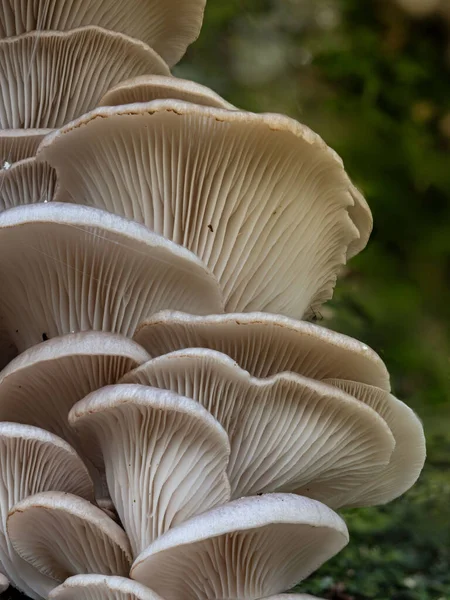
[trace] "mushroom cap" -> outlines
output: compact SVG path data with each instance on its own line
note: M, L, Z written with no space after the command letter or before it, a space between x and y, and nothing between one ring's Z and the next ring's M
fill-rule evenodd
M56 173L52 167L45 163L37 162L33 156L14 163L7 169L0 170L0 212L19 205L39 203L42 202L46 203L53 200L56 186Z
M191 311L205 314L222 311L222 301L217 282L195 255L138 224L93 208L51 202L17 207L0 214L0 275L2 282L0 309L3 325L20 352L44 339L86 330L100 330L131 335L141 320L164 308L181 308L187 306Z
M199 256L217 277L223 290L227 312L261 310L299 318L309 314L331 297L338 271L345 262L349 244L361 236L350 217L349 209L354 203L351 184L339 158L320 138L305 126L284 116L227 110L172 100L156 100L152 102L113 107L99 107L47 137L40 146L38 157L57 169L58 185L55 200L87 203L145 224L151 229L186 247ZM119 162L127 163L127 170L117 168Z
M120 383L135 383L167 389L198 401L221 423L230 438L231 452L228 469L232 498L267 492L295 492L321 501L333 508L344 506L365 485L371 484L375 476L389 463L395 443L388 425L374 410L332 386L290 373L278 374L266 379L258 379L251 376L228 357L215 351L203 349L185 349L151 360L124 376Z
M135 555L168 529L188 518L229 500L230 488L226 472L230 450L228 436L218 422L199 403L170 392L140 385L117 385L105 387L92 393L73 407L69 415L69 422L83 432L96 436L102 451L109 492L129 538ZM99 458L92 456L94 462Z
M387 503L406 492L417 480L424 465L426 454L426 442L422 423L412 409L388 392L384 390L357 382L337 380L330 380L329 383L338 387L372 408L384 419L392 432L395 442L395 447L388 465L354 493L353 497L349 499L349 506L367 506Z
M52 582L22 560L15 552L6 533L6 519L11 508L25 497L41 491L52 490L73 493L89 500L93 500L93 484L85 466L74 450L64 441L51 433L35 427L14 423L0 422L0 454L2 458L2 468L0 472L0 571L7 573L13 585L34 599L48 593L51 588Z
M85 575L78 575L68 578L63 584L52 590L49 596L49 600L162 600L157 594L147 587L133 580L117 576L109 576L94 574L89 574Z
M344 547L348 541L348 533L344 522L335 512L319 502L289 494L270 494L261 496L239 499L197 516L169 531L155 541L134 561L130 576L146 585L151 583L153 589L167 600L212 600L216 598L239 598L243 600L254 600L278 593L291 587L307 576Z
M198 83L192 81L170 76L156 75L143 75L119 83L107 92L99 102L99 106L115 106L140 102L148 102L159 99L174 99L199 105L234 110L236 108L226 101L211 89Z
M45 576L55 580L55 586L74 574L94 573L108 575L127 575L132 561L130 546L125 532L99 508L85 500L71 494L49 491L30 496L19 502L11 509L7 522L7 531L12 544L21 558L25 560Z
M37 148L45 136L53 130L49 129L7 129L0 131L0 169L6 162L9 166L15 162L32 157L36 154Z
M175 64L184 54L188 45L197 38L201 28L206 0L129 0L125 3L121 0L26 0L3 0L0 16L0 37L9 37L35 30L54 30L65 31L88 25L96 25L112 31L117 31L144 41L156 50L171 65Z
M200 317L177 311L162 311L139 325L134 336L135 340L147 350L152 358L183 348L198 347L213 349L228 355L244 369L256 377L266 377L280 372L291 371L310 378L321 380L329 378L356 380L390 390L389 373L379 356L366 345L354 339L308 322L295 320L279 315L260 313L209 315Z
M102 96L107 90L123 79L150 72L169 75L169 68L155 51L143 43L122 34L95 27L84 27L66 32L56 31L34 31L18 36L0 40L0 77L8 82L8 86L3 85L0 92L0 128L49 128L58 127L95 107Z
M23 352L0 373L0 421L12 421L36 426L52 432L69 442L81 456L85 455L83 445L74 429L69 426L67 416L73 405L94 390L106 385L115 383L127 372L148 359L148 355L143 348L131 340L120 335L102 332L87 331L79 334L71 334L46 341ZM95 443L94 438L89 444Z

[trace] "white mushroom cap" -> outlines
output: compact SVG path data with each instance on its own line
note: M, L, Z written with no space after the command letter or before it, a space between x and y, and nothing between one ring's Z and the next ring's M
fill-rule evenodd
M99 100L107 90L123 79L146 73L169 74L169 68L155 51L141 42L124 35L95 27L86 27L66 32L56 31L35 31L16 37L10 37L0 41L0 79L4 82L0 91L0 128L48 128L59 127L96 106Z
M152 102L114 107L101 107L49 135L41 144L38 156L56 169L59 183L55 199L87 203L138 221L197 254L218 278L225 297L227 312L261 310L298 318L310 314L332 295L338 271L345 262L349 245L361 236L348 213L354 204L353 189L340 159L319 137L306 127L285 116L232 111L173 100L156 100ZM120 163L127 164L127 169L117 168Z
M78 575L68 578L63 584L52 590L49 596L49 600L162 600L157 594L147 587L135 581L123 577L90 574L86 575Z
M6 591L9 587L10 583L7 577L1 573L0 574L0 594L1 594Z
M52 201L54 196L56 184L56 173L54 169L45 163L37 162L35 158L31 157L12 164L10 168L6 169L0 170L0 212L13 207L25 204L29 204Z
M109 492L129 538L135 555L168 529L192 516L229 500L230 488L226 472L230 450L228 436L218 422L197 402L170 392L139 385L118 385L105 387L89 395L74 406L69 415L69 423L97 437L102 450Z
M32 598L36 598L47 593L51 586L48 578L42 576L19 557L14 550L6 534L6 519L11 508L25 497L41 491L54 490L73 493L89 500L93 499L93 485L85 466L73 449L63 440L50 433L32 426L13 423L0 422L0 455L2 460L0 474L0 571L7 573L13 585L23 591Z
M88 25L97 25L109 30L122 32L134 38L141 39L151 46L171 64L175 64L184 54L188 45L197 38L201 27L206 0L62 0L3 0L0 16L0 37L8 37L34 30L69 30Z
M0 171L5 165L10 166L15 162L32 157L36 154L37 148L45 136L53 130L49 129L7 129L0 131Z
M228 355L251 374L257 377L264 377L286 371L292 371L313 379L339 378L359 381L390 390L389 373L379 356L365 344L349 337L308 322L293 320L282 316L262 313L211 315L200 317L181 312L164 311L140 324L134 338L154 357L187 347L200 347L214 349Z
M348 534L345 524L339 516L323 504L309 499L287 494L271 494L263 496L239 499L197 516L169 531L154 542L135 560L131 572L132 578L149 585L166 600L213 600L217 598L238 598L242 600L256 600L288 589L310 574L347 544Z
M0 312L4 325L20 352L44 339L86 330L100 330L132 335L138 323L158 310L169 307L177 309L186 306L193 312L205 314L222 311L222 301L217 283L198 258L185 249L151 232L141 225L96 209L81 206L56 203L49 203L15 207L0 214L0 274L2 285Z
M30 496L15 505L10 511L7 522L8 535L17 553L43 575L54 580L55 586L74 574L97 573L108 575L127 575L132 561L130 546L125 532L99 508L85 500L71 494L50 491Z
M83 456L84 452L83 445L75 431L69 425L67 420L68 414L73 405L94 390L109 384L116 383L123 375L149 358L144 349L128 338L115 334L90 331L52 339L26 350L8 365L0 374L0 421L12 421L37 426L52 432L66 440Z
M200 105L226 109L235 110L234 106L229 103L209 88L198 83L179 78L157 75L143 75L119 83L105 94L99 102L99 106L115 106L140 102L148 102L159 99L175 99Z
M151 360L125 376L121 382L142 384L167 389L200 402L223 426L230 438L231 452L228 472L233 498L265 492L294 492L320 500L333 508L344 506L365 485L372 484L373 478L389 463L395 443L388 425L374 410L332 386L290 373L278 374L264 380L252 377L224 354L204 349L186 349Z
M349 506L363 506L383 504L389 502L406 492L417 480L424 465L426 454L426 442L422 423L414 412L404 403L385 390L355 382L349 381L330 380L329 382L363 402L377 412L386 422L392 432L396 445L389 464L366 484L356 491L349 502Z

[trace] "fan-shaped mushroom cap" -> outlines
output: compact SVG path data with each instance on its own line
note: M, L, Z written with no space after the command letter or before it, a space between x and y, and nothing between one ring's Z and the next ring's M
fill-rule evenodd
M223 289L227 311L263 310L300 318L331 297L339 268L345 263L348 246L361 236L348 214L354 203L351 184L339 158L319 137L303 125L280 115L248 113L195 105L174 100L156 100L152 102L116 107L101 107L62 128L42 141L38 156L56 169L59 183L55 199L90 204L143 223L153 230L193 251L215 273ZM128 169L117 167L124 162Z
M110 494L136 554L168 529L192 516L229 500L230 488L226 472L230 449L227 435L218 422L197 402L170 392L139 385L117 385L103 388L91 394L74 406L69 415L69 423L97 437L101 447Z
M20 205L38 203L42 202L46 203L52 200L55 192L56 182L56 173L53 168L45 163L37 162L35 158L31 157L12 164L10 168L6 169L0 170L0 212L7 209Z
M209 88L192 81L179 78L156 75L143 75L120 83L106 93L100 101L98 106L115 106L140 102L148 102L159 99L175 99L200 105L226 109L235 110L234 106L229 103Z
M163 311L140 324L134 336L137 342L146 348L152 358L183 348L200 347L216 350L228 355L244 369L256 377L265 377L286 371L292 371L310 378L321 380L329 378L349 379L379 386L384 389L390 390L388 371L379 356L365 344L346 336L305 321L297 321L282 316L260 313L210 315L200 317L174 311Z
M150 48L138 40L96 27L87 27L67 32L53 31L34 31L17 37L0 40L0 80L2 84L0 90L0 128L46 128L59 127L96 106L98 101L107 90L123 79L150 72L167 75L170 71L163 60Z
M309 499L287 494L271 494L263 496L239 499L197 516L169 531L154 542L135 560L131 573L132 578L149 585L166 600L212 600L216 598L238 598L244 600L254 600L278 593L291 587L307 576L344 547L348 541L348 533L344 522L337 514L323 504Z
M184 54L188 45L197 38L201 28L206 0L129 0L125 2L121 0L25 0L3 0L0 16L0 37L8 37L35 30L56 30L65 31L88 25L96 25L109 30L121 32L144 41L152 47L173 66Z
M53 203L17 207L0 214L0 276L2 283L0 310L4 325L20 352L44 339L85 330L100 330L132 335L137 324L158 310L169 307L180 308L187 306L194 312L205 314L222 311L222 302L217 282L197 258L185 249L149 231L145 227L102 211L82 206Z
M94 390L109 384L116 383L122 375L148 359L148 354L136 343L120 335L101 332L89 331L53 339L28 349L9 364L0 374L0 421L12 421L37 426L57 434L68 442L83 456L84 450L77 434L69 425L67 420L68 414L73 405Z
M9 129L0 131L0 171L11 166L15 162L32 157L36 154L37 148L45 136L53 130L50 129Z
M200 402L223 426L230 438L231 452L228 471L233 498L265 492L294 492L320 500L334 508L347 505L347 498L352 498L364 484L372 483L375 475L388 464L395 444L391 431L384 420L371 408L331 386L290 373L279 374L266 379L258 379L251 376L225 355L211 350L187 349L163 356L146 363L124 377L121 382L142 384L167 389Z
M130 546L125 532L99 508L85 500L71 494L50 491L30 496L15 505L10 511L7 522L8 535L17 553L43 575L54 580L56 585L73 575L88 573L111 575L127 575L132 561Z
M389 463L386 468L382 470L366 484L361 486L349 500L349 506L361 506L376 505L386 503L396 498L408 490L417 480L423 467L426 456L426 442L422 424L414 412L405 404L386 391L375 387L352 381L330 380L329 383L338 387L368 405L380 415L386 422L393 434L396 444Z
M48 591L50 582L18 557L6 535L6 519L11 508L25 497L46 490L56 490L73 493L89 500L93 499L93 485L85 466L73 449L63 440L50 433L32 426L13 423L0 422L0 454L2 467L0 471L0 571L7 573L12 583L32 598L37 598Z
M135 581L123 577L88 574L89 575L78 575L68 578L63 584L52 590L49 596L49 600L162 600L157 594L147 587Z

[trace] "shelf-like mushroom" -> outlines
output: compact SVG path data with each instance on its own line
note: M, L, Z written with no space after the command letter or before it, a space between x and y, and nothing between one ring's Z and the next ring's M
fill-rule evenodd
M349 499L349 506L363 506L383 504L391 501L407 491L417 480L424 465L426 454L426 442L422 424L414 411L401 401L385 390L372 386L352 381L330 380L329 383L345 391L372 408L384 419L392 432L395 442L395 447L388 465L376 475L366 484L354 492L353 497Z
M173 66L184 54L188 45L197 38L201 27L206 0L126 0L51 0L3 0L0 16L0 38L13 36L35 30L42 34L45 30L54 30L65 31L88 25L96 25L112 31L118 31L143 41L151 46Z
M33 31L20 36L0 40L0 79L3 83L0 89L0 128L48 128L59 127L96 106L100 98L113 86L124 79L146 73L169 75L169 67L154 50L138 40L96 27L84 27L66 32L56 31Z
M335 508L347 505L362 486L371 484L378 473L389 463L395 443L389 427L376 411L332 386L291 373L282 373L263 379L252 377L227 356L212 350L198 349L186 349L151 360L124 376L120 383L136 383L170 390L198 401L219 421L229 435L231 451L228 473L230 481L232 498L268 492L293 492L320 500Z
M49 600L162 600L157 594L147 587L133 580L118 576L109 576L93 574L71 576L63 584L52 590L49 596Z
M192 103L203 106L209 106L231 110L235 110L234 106L229 103L211 89L196 82L179 78L160 75L143 75L119 83L106 93L100 101L98 106L117 106L139 102L148 102L159 99L174 99Z
M166 600L213 600L219 598L238 598L242 600L254 600L287 590L310 574L345 546L348 541L348 533L344 522L335 512L319 502L289 494L270 494L261 496L236 500L195 517L164 534L152 544L135 560L130 575L145 585L149 585Z
M167 391L139 385L116 385L105 387L89 395L74 406L69 415L69 422L79 430L97 438L102 452L102 457L91 456L93 461L104 461L109 492L131 543L135 555L170 528L192 516L228 501L230 497L230 486L226 472L230 450L227 434L210 413L197 402Z
M74 447L84 459L85 455L82 443L74 430L69 425L67 420L68 414L73 405L91 392L106 385L116 383L124 374L147 360L148 356L144 349L131 340L120 335L102 332L87 331L82 333L68 335L46 341L23 352L0 373L0 421L8 421L33 425L51 432L63 438ZM99 474L92 467L91 472L98 485ZM89 444L96 443L94 439Z
M33 156L14 163L7 169L0 169L0 212L19 205L39 203L52 201L55 193L56 183L56 173L52 167L45 163L37 162Z
M87 500L93 500L94 495L93 484L85 466L74 450L64 441L51 433L35 427L14 423L0 422L0 451L2 468L0 472L0 571L6 572L13 585L35 599L46 595L53 586L51 580L43 576L17 555L11 544L6 531L6 524L8 513L15 504L28 496L42 491L53 490L75 494Z
M18 206L0 214L0 275L2 283L0 310L3 325L20 352L44 340L73 332L96 330L132 335L138 323L158 310L169 307L179 309L186 306L196 313L204 314L222 311L222 300L217 282L197 257L185 249L133 222L89 207L56 203Z
M370 214L359 213L356 227L348 210L355 205L353 187L338 156L314 133L305 126L284 116L222 109L174 100L155 100L147 103L98 108L53 133L42 142L37 156L56 168L59 184L55 199L89 204L135 220L196 253L218 278L225 297L227 311L263 310L299 318L313 313L318 306L331 297L339 268L345 263L349 245L364 236Z
M63 582L70 576L86 573L127 576L132 560L131 551L128 539L123 529L100 509L86 500L71 494L49 491L30 496L19 502L11 509L7 521L7 532L12 545L21 558L42 574L55 582L54 587Z
M291 371L310 378L319 380L334 378L358 381L389 390L389 373L379 356L366 345L347 336L304 321L297 321L282 316L263 313L231 314L198 316L172 311L164 311L139 325L134 338L154 357L184 348L197 347L213 349L228 355L251 374L257 377L265 377L286 371Z

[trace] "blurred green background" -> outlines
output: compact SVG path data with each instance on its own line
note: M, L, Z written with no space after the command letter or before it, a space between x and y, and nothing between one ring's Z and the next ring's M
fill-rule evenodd
M174 73L211 86L232 103L247 110L281 112L302 121L319 133L342 157L353 180L364 193L372 209L375 225L369 247L347 266L337 286L333 300L324 307L320 323L363 340L381 355L391 371L394 392L418 412L427 430L428 464L418 484L406 496L384 507L346 511L352 540L348 548L303 584L300 590L335 600L450 600L450 123L450 0L208 0L203 32Z

